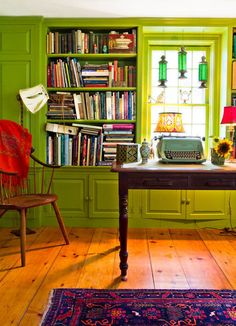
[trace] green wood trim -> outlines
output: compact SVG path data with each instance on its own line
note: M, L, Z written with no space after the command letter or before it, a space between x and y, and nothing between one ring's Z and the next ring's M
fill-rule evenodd
M116 123L120 123L124 124L129 123L136 123L136 120L102 120L71 120L53 119L47 119L47 122L56 123L66 123L70 124L73 123L96 124L101 124Z
M85 27L99 27L101 26L105 28L113 28L115 25L116 29L126 27L151 26L201 26L218 27L229 25L236 25L236 18L202 18L198 17L194 18L185 18L163 17L136 17L114 18L94 18L90 17L86 18L81 18L45 18L44 23L49 27L59 27L57 26L66 27L75 27L79 25Z
M102 91L100 92L109 91L136 91L137 88L135 87L76 87L70 88L66 87L62 88L58 88L48 87L50 88L46 88L50 91L80 91L85 92L92 91L97 92Z
M73 57L80 58L88 60L107 59L116 58L121 59L134 58L138 57L136 53L128 53L124 54L120 53L115 53L101 54L103 53L95 54L84 54L68 53L64 53L62 54L47 54L48 58L64 58Z
M130 28L134 28L139 26L139 19L135 18L45 18L44 21L45 25L49 28L54 28L52 27L58 28L58 26L60 27L71 28L78 28L78 26L82 28L96 28L109 29L114 30L114 28L119 29Z
M31 24L39 24L43 23L44 19L44 17L42 16L0 16L0 24L10 24L17 25L24 24L22 25Z

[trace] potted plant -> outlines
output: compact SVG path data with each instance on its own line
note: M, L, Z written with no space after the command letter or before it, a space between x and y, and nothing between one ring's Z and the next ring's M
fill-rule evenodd
M233 149L232 146L232 141L229 140L225 138L223 139L217 138L219 137L213 137L213 148L211 148L211 163L215 165L224 165L225 161L230 155Z

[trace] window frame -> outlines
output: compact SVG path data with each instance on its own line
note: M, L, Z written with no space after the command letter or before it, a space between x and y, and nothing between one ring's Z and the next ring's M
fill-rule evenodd
M151 133L150 137L151 139L155 136L152 132L154 122L152 120L153 106L163 109L157 111L163 112L172 111L180 112L183 111L184 107L189 107L192 114L194 107L205 107L205 124L204 133L200 136L204 137L208 134L209 110L209 88L203 89L202 90L205 94L205 103L192 103L191 101L185 104L185 103L180 102L177 95L177 103L173 102L155 103L155 97L152 93L154 89L158 88L158 81L157 85L153 85L153 67L157 66L157 81L158 79L158 66L157 62L153 65L153 51L160 51L160 56L165 55L167 51L172 51L176 52L176 63L178 63L178 52L180 49L179 45L170 45L165 46L161 45L155 45L150 47L149 52L149 59L150 65L149 69L150 73L148 77L149 79L148 83L150 92L149 103L148 108L150 111L150 119L151 124L150 133ZM200 52L204 52L208 63L208 70L210 66L210 47L201 45L189 46L186 43L185 48L186 52L195 51ZM189 87L184 86L180 86L181 80L177 79L178 85L168 85L168 70L172 69L167 66L167 88L173 88L178 90L187 88ZM189 88L193 88L197 88L192 82L191 78ZM195 126L191 123L186 124L188 130L190 125ZM159 87L159 91L163 90L165 91L167 89ZM176 78L178 78L178 72L176 69ZM199 63L201 60L201 56L199 56ZM175 109L168 109L169 106ZM184 135L190 135L188 132ZM192 136L196 136L193 133ZM187 77L188 79L188 75L186 72ZM198 82L200 86L200 82L196 81ZM193 65L190 66L193 68ZM168 60L168 56L166 59ZM154 118L157 119L157 117Z
M213 28L209 27L204 29L204 33L199 31L204 27L193 28L191 27L184 27L185 34L178 32L178 28L176 33L173 32L173 26L159 27L161 26L149 27L147 26L143 28L144 33L139 45L140 54L138 60L138 66L140 73L138 76L138 84L141 90L138 97L139 109L137 113L137 118L139 122L137 125L137 141L141 143L145 137L149 141L151 141L150 134L150 114L148 98L150 94L150 86L148 77L150 73L150 48L161 45L165 46L174 45L184 46L187 44L191 46L199 45L208 46L210 50L209 54L211 63L208 86L209 88L209 121L207 121L208 129L206 136L205 146L206 150L205 154L208 156L211 143L210 135L218 136L221 130L220 121L221 113L226 102L228 94L227 84L225 84L225 74L227 74L228 64L227 58L228 56L224 46L227 41L227 34L225 29L217 29L215 33Z

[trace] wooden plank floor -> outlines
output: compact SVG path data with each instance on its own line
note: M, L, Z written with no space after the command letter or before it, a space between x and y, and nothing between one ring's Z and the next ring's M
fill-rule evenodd
M30 326L39 325L43 312L47 305L50 289L60 287L95 288L121 288L192 289L236 289L236 235L225 233L219 230L147 229L130 229L128 242L129 258L128 282L121 282L119 276L119 245L117 229L101 229L73 228L69 230L70 245L65 246L58 228L41 228L35 234L27 236L27 264L24 268L20 268L19 239L10 233L10 229L0 229L0 325L19 325Z

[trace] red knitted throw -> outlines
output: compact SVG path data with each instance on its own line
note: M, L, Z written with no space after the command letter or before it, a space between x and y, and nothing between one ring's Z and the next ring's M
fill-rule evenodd
M29 165L29 161L32 144L32 136L27 129L16 123L12 121L8 120L0 120L0 171L9 172L16 172L17 174L13 179L13 185L21 185L28 175ZM9 178L2 178L2 182L6 184Z

